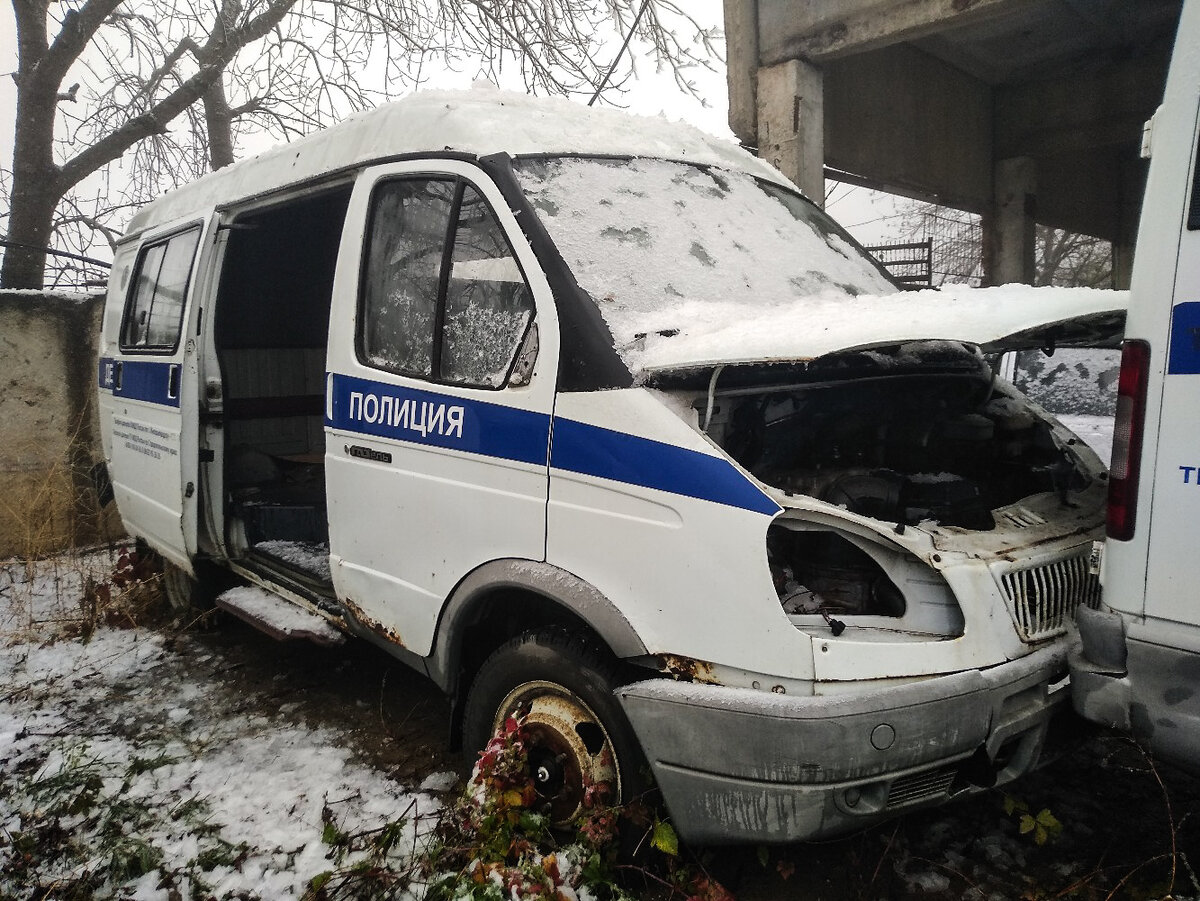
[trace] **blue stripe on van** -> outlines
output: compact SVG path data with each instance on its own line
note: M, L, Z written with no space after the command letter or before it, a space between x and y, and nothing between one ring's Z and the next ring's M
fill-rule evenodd
M470 453L545 466L547 459L550 417L546 414L343 375L335 374L333 380L333 417L326 419L326 426L372 436L452 449ZM435 428L429 429L430 418L435 416Z
M99 362L98 383L102 389L111 390L115 397L144 401L177 409L181 405L178 393L180 381L179 363L146 360L101 358ZM178 370L172 386L171 369ZM175 395L169 394L173 388Z
M782 509L727 460L668 444L563 418L556 418L554 422L552 467L699 499L774 516Z
M333 415L325 425L344 431L538 465L547 465L550 416L477 400L335 374L333 378ZM554 468L713 502L771 515L782 509L727 460L668 444L559 417L554 420L552 463ZM437 427L429 429L432 416ZM417 421L426 428L413 427Z
M1200 302L1181 302L1173 307L1168 358L1168 374L1200 374Z

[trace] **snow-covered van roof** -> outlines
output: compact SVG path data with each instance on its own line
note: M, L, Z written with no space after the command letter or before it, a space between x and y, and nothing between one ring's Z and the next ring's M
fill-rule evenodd
M421 91L395 102L348 117L339 124L209 174L144 206L132 219L128 234L204 213L218 207L384 159L405 155L448 152L484 156L503 151L511 155L568 154L657 158L689 162L746 172L775 183L789 184L777 170L729 141L713 137L687 124L607 108L591 107L560 98L537 98L487 87L464 91Z

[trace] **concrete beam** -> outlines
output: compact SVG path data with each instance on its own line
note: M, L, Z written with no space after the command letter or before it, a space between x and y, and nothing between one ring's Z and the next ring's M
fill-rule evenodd
M993 204L992 149L992 95L990 87L912 46L899 45L831 62L824 66L825 156L827 164L902 192L932 198L944 204L981 213Z
M758 69L757 118L758 122L759 154L800 187L803 194L820 206L824 204L824 105L822 72L818 69L797 59L779 65Z
M999 18L1042 4L1046 0L841 0L835 3L824 0L759 0L759 51L762 64L771 65L793 57L818 62L914 39L937 32Z
M988 285L996 285L1015 282L1033 284L1036 274L1035 258L1037 178L1036 161L1027 157L998 160L995 169L995 203L993 215L985 220L984 227L990 234L985 235L984 245L987 251L985 280Z
M1038 159L1038 222L1042 224L1104 238L1119 243L1132 243L1135 239L1145 181L1146 163L1138 158L1137 147L1112 148Z
M728 124L738 140L750 147L758 146L757 121L757 73L759 65L758 57L757 0L724 0L724 27L726 43L727 83L729 102Z
M1114 56L1100 51L1089 58L1087 69L1059 77L997 87L995 97L997 158L1021 156L1043 157L1098 148L1139 143L1143 124L1161 102L1170 49L1168 42L1160 42L1132 56Z

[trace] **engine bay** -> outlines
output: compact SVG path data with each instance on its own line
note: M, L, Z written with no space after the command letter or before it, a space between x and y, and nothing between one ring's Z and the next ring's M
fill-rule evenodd
M998 384L987 361L970 347L938 343L925 347L903 346L890 353L871 351L824 358L804 367L803 377L786 384L734 386L714 393L707 431L709 436L758 479L789 494L804 494L879 520L904 525L932 520L944 526L983 531L995 528L992 511L1038 493L1057 492L1067 504L1067 493L1089 482L1072 457L1055 442L1048 424L1036 416L1021 396Z

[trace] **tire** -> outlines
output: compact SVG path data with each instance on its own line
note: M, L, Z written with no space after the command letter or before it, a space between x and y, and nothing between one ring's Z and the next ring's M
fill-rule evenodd
M213 607L215 597L218 592L215 580L210 574L201 569L196 570L202 577L198 580L178 566L168 561L163 561L163 588L168 605L173 612L180 614L197 611L205 611Z
M616 662L597 644L586 636L559 628L548 628L522 634L498 648L483 664L471 685L464 711L464 746L469 755L482 750L508 717L523 713L530 770L538 794L548 809L551 824L557 828L570 826L592 806L626 803L642 789L643 758L636 739L612 691L622 682Z

